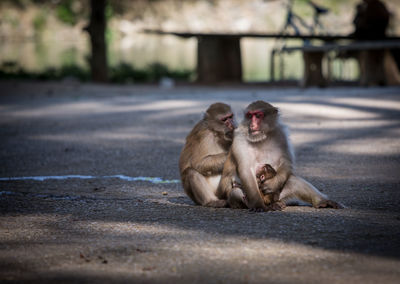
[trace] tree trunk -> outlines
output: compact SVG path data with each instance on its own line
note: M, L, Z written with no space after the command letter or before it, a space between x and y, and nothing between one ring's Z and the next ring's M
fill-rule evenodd
M107 50L105 36L106 24L105 11L107 0L90 0L91 8L91 13L89 26L86 29L90 35L91 47L91 54L90 63L92 80L95 82L108 82Z
M324 56L324 52L320 51L315 51L311 52L303 51L304 67L304 72L302 84L303 87L316 86L321 87L325 87L327 83L322 73L322 60Z
M240 37L224 38L209 36L200 36L198 39L197 78L197 82L204 83L233 82L241 82L242 78L241 51L240 50Z

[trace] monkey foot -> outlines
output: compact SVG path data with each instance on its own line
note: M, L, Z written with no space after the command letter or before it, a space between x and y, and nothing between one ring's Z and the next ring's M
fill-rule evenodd
M267 211L282 211L285 207L286 209L286 207L285 203L281 202L276 202L267 207L269 210Z
M337 202L330 200L326 200L322 201L315 206L313 207L318 208L328 208L339 209L343 209L344 207L343 205Z
M213 200L215 201L211 201L204 205L207 207L211 207L218 208L228 207L228 202L225 200Z
M253 213L262 212L268 211L266 207L266 209L262 208L251 208L250 207L249 212Z

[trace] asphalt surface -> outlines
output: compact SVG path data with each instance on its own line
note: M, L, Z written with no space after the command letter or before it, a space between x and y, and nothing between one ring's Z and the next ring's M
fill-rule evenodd
M210 87L188 86L165 89L154 86L108 86L65 83L0 82L0 283L268 283L400 283L400 88L270 89L260 86L228 86ZM210 103L220 101L232 104L239 121L245 105L260 98L280 107L283 121L289 126L297 160L296 171L330 197L346 205L345 210L317 209L306 206L291 206L280 212L251 213L247 210L215 209L196 206L184 193L179 182L178 161L185 137ZM49 179L10 179L45 176ZM68 175L79 175L87 177L64 179ZM119 178L116 174L131 178Z

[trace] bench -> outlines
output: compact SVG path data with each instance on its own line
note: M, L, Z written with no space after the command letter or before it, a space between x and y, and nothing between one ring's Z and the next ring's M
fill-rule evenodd
M391 64L390 59L394 65L393 59L387 58L391 56L388 50L400 48L400 40L380 40L376 41L358 41L345 44L329 43L321 45L309 45L290 47L284 47L278 50L276 49L272 50L270 68L271 76L271 80L274 80L275 66L274 68L275 55L279 53L289 53L297 51L301 51L303 55L304 65L304 73L302 82L302 86L306 87L311 86L318 86L322 87L327 85L329 80L324 77L322 71L322 61L326 53L330 52L357 51L358 58L360 65L360 83L363 85L379 85L396 84L398 78L393 78L394 74L393 66L388 67L392 71L388 73L386 65Z
M314 70L321 69L321 64L324 54L332 50L356 50L383 49L395 47L399 47L400 37L394 37L384 43L367 42L361 43L352 43L345 45L331 43L340 40L354 40L355 37L339 35L298 35L255 33L203 33L181 32L167 31L150 29L146 29L142 32L147 33L163 35L172 35L184 38L197 37L197 82L204 83L235 82L242 82L242 64L240 42L241 38L260 38L285 39L320 40L329 44L317 46L286 47L278 52L292 52L298 50L303 51L303 56L305 63L305 75L303 79L303 86L320 85L325 85L326 81L322 74L322 70ZM273 59L271 61L271 72L274 71Z

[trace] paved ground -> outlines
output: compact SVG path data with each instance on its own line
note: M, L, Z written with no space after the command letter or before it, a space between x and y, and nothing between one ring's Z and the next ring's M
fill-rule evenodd
M0 282L113 283L234 283L400 283L400 89L390 88L365 89L361 88L333 89L268 89L260 87L183 87L165 90L148 86L132 86L128 87L69 84L0 82L0 179L0 242ZM297 156L297 172L334 199L348 205L344 210L316 209L303 206L288 207L284 212L250 213L246 210L213 209L196 206L186 197L179 183L172 182L180 177L176 164L186 135L208 105L216 100L231 103L240 118L242 109L250 102L259 99L268 100L282 109L283 119L290 127ZM87 175L87 179L5 180L8 177L62 176L66 175ZM170 182L131 181L103 176L122 175L133 177L159 177Z

